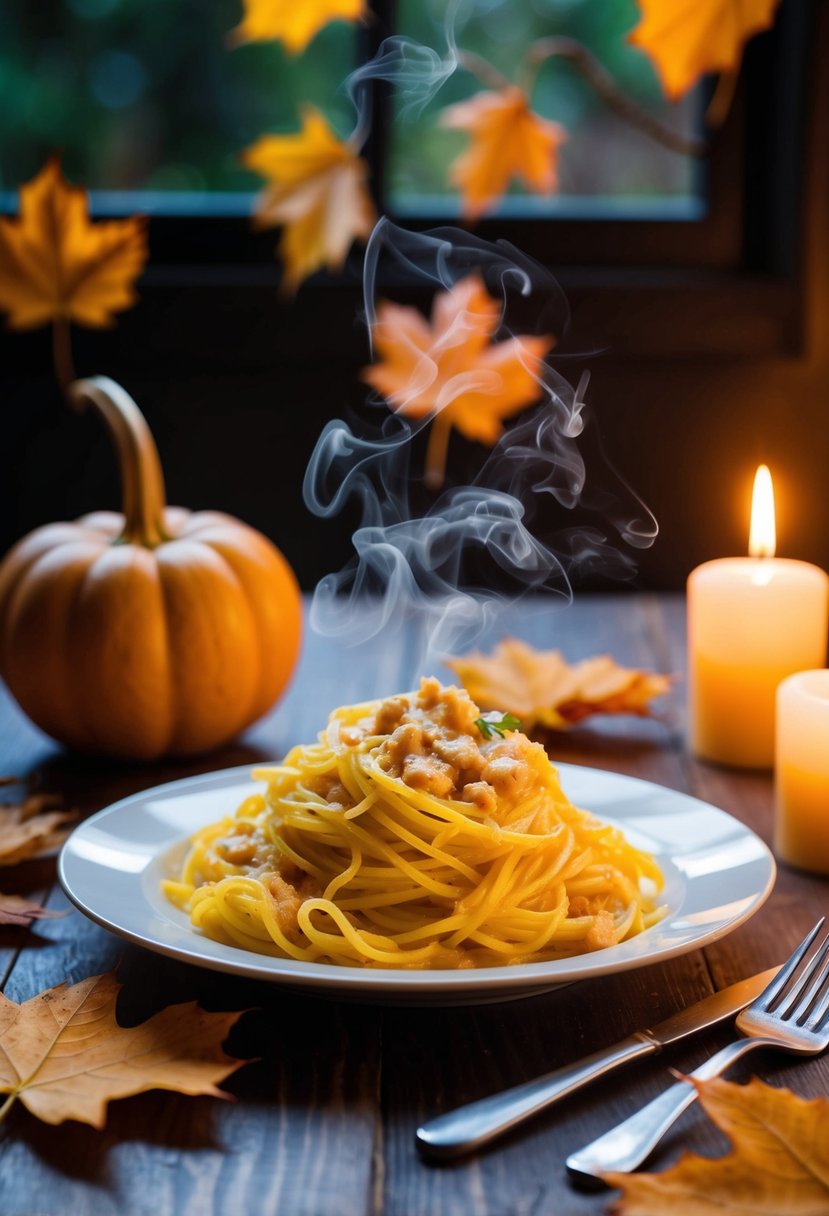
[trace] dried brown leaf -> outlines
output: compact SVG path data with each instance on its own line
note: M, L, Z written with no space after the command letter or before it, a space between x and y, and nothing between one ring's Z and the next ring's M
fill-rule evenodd
M220 1046L242 1013L207 1013L193 1003L170 1006L139 1026L124 1029L116 1023L115 1005L120 986L112 973L89 978L71 987L59 984L19 1006L0 994L0 1092L9 1095L0 1112L4 1113L18 1099L38 1118L53 1125L72 1118L102 1129L109 1101L156 1088L192 1095L205 1094L225 1098L229 1097L215 1086L245 1062L227 1056Z
M560 730L595 714L650 714L650 700L669 692L671 684L670 676L622 667L609 656L597 656L571 665L556 651L538 651L518 639L505 638L490 655L476 652L446 661L475 701L483 710L503 710L519 718L525 731L537 725Z
M662 1216L669 1211L688 1216L819 1216L829 1213L829 1099L804 1100L788 1089L776 1089L754 1078L745 1087L718 1079L695 1082L704 1111L731 1142L731 1150L726 1156L713 1160L686 1153L676 1165L661 1173L605 1174L606 1183L623 1191L611 1210L618 1216Z
M0 925L16 925L26 927L30 926L35 919L58 918L66 915L66 911L59 911L47 910L39 903L18 895L7 895L0 892Z
M67 837L66 826L77 819L77 812L55 809L61 805L60 796L45 794L30 794L20 802L0 805L0 866L12 865L59 847Z

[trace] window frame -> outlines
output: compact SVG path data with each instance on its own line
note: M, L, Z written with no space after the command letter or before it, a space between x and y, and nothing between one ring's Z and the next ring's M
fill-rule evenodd
M552 269L572 305L571 348L581 351L596 343L625 357L798 355L804 350L803 231L808 103L813 82L814 0L781 5L774 28L749 42L727 123L714 136L708 163L709 209L699 220L484 219L473 229L480 238L507 240ZM246 367L318 357L321 323L330 357L347 359L354 351L355 317L361 310L360 272L363 248L355 247L340 275L320 273L305 282L292 300L278 294L282 271L274 256L279 231L253 232L247 217L155 215L150 223L150 259L137 288L144 306L122 316L119 329L162 366L175 361L191 344L204 358L206 342L214 344L210 358L220 359L219 323L232 329L250 319L244 350L226 354ZM366 148L381 212L388 107L382 103L389 86L379 84L374 126ZM393 2L377 4L376 20L361 33L363 55L371 56L393 25ZM404 226L417 231L447 224L445 215L404 220ZM26 343L5 344L6 357L16 361ZM406 284L379 281L382 291L406 290ZM163 333L156 334L158 315L164 316Z

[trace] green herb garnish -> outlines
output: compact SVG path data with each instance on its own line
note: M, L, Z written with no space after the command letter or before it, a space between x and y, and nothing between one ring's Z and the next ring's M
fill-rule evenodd
M506 731L519 729L521 725L521 720L511 713L504 713L499 716L497 713L489 713L475 720L475 724L483 736L488 739L492 738L495 733L503 739Z

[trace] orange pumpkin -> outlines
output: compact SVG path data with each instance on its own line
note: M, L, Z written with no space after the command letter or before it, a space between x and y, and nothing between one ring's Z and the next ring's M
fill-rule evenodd
M124 513L100 512L37 529L15 545L0 566L0 672L23 710L48 734L78 750L142 759L204 752L230 739L270 708L287 684L297 660L301 635L301 600L295 577L284 557L263 535L225 514L165 508L164 484L157 450L143 416L130 396L110 379L96 377L71 384L68 395L76 407L95 407L113 434L121 466Z

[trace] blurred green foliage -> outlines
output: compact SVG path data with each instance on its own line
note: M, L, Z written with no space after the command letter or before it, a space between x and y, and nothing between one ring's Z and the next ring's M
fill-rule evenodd
M611 113L584 77L568 62L554 57L542 65L531 92L531 102L537 113L562 125L568 134L559 156L560 195L552 200L529 195L516 183L496 214L552 215L571 197L629 201L695 197L699 169L687 156L665 149ZM527 50L538 39L554 36L572 37L589 49L626 93L675 130L690 135L698 124L699 97L692 95L676 106L667 102L649 58L625 40L640 14L634 0L478 0L461 6L453 34L459 50L475 51L513 82L521 84ZM389 166L391 207L410 214L437 209L458 212L456 197L447 180L447 165L469 145L466 133L439 128L438 111L487 87L463 68L455 73L417 117L399 124ZM401 32L446 52L446 0L398 0L398 24Z
M298 130L300 105L317 104L342 136L352 131L357 116L342 84L357 62L360 32L352 25L336 21L321 31L301 56L290 57L276 41L229 49L226 35L241 20L241 0L3 0L0 26L0 191L11 191L38 171L50 153L60 149L66 176L95 190L184 192L209 200L211 192L225 192L216 209L245 209L260 180L241 165L238 153L265 132ZM456 30L458 44L489 59L505 76L515 79L529 43L542 36L565 33L583 41L630 94L684 131L694 126L694 103L668 107L647 58L624 41L637 16L634 0L476 0L461 7ZM693 193L694 169L686 157L664 150L614 117L572 67L555 59L542 66L532 95L536 110L569 130L560 165L562 196L675 197ZM458 202L447 181L449 163L466 145L466 136L438 128L437 111L482 87L468 72L459 69L420 113L394 121L387 164L389 209L411 214L438 206L452 215ZM399 31L445 53L447 0L397 0ZM549 209L551 202L525 195L516 187L501 212Z
M357 61L355 27L338 21L324 29L301 56L288 56L277 42L251 44L230 50L226 36L242 17L238 0L3 0L0 24L0 153L0 190L10 190L34 175L52 151L59 148L68 177L93 189L183 191L254 191L262 182L240 164L238 153L263 133L299 129L298 105L315 103L344 136L354 127L354 109L340 86Z

